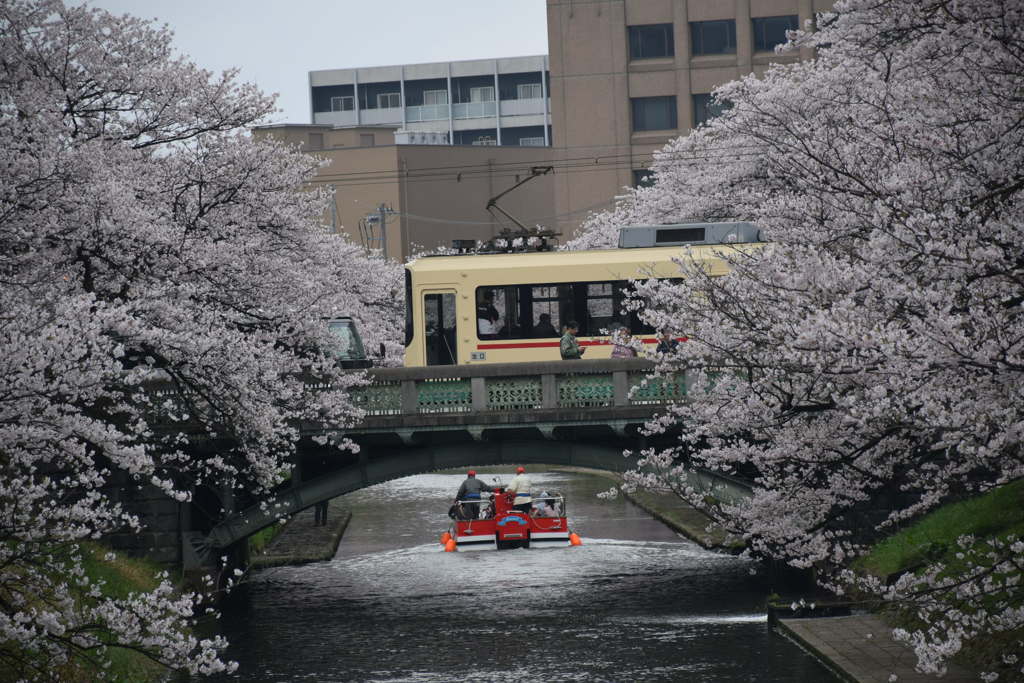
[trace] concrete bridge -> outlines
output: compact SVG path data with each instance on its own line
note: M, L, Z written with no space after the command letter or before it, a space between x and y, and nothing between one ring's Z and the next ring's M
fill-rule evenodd
M621 472L635 465L635 459L623 457L623 450L657 445L639 432L643 423L671 402L686 397L685 377L651 377L654 365L643 358L369 370L371 384L356 391L356 399L367 415L357 427L341 430L318 424L302 425L303 438L290 484L267 499L243 505L224 495L218 503L228 512L206 531L182 528L181 563L186 567L205 565L258 530L313 505L365 487L415 474L463 466L533 464L578 466ZM316 445L316 436L345 436L360 445L358 454Z

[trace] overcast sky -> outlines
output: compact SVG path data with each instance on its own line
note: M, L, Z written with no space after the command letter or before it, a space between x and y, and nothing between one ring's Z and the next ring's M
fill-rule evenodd
M278 107L284 111L273 117L274 122L309 123L308 71L313 70L547 54L545 0L344 0L92 0L87 3L119 15L126 13L168 24L175 34L175 46L200 66L218 72L231 67L241 68L240 79L257 84L265 93L279 93Z

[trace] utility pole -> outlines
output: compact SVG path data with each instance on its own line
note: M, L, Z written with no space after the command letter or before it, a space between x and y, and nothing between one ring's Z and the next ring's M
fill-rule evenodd
M388 217L394 214L394 210L381 203L375 212L369 213L360 221L360 228L364 235L363 239L368 249L372 249L375 243L379 243L383 255L386 259L388 255L386 230ZM379 226L380 232L378 238L374 234L374 225Z
M337 235L338 231L337 202L337 187L333 184L330 185L331 191L331 217L332 233Z

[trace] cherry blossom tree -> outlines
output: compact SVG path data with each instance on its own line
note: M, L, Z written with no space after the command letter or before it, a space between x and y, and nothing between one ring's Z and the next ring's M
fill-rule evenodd
M745 540L753 553L816 569L836 590L868 589L913 611L920 625L897 632L916 648L919 669L939 672L968 638L1017 633L1001 662L993 662L986 679L1022 678L1022 539L962 539L945 564L904 576L891 585L857 579L846 568L872 542L941 504L981 493L1024 476L1024 98L1024 5L1008 0L842 0L809 31L795 34L789 48L816 48L816 59L779 66L721 87L716 96L732 105L722 116L669 144L655 157L655 186L635 191L611 213L591 218L574 247L612 247L619 225L730 220L754 221L764 232L765 247L720 249L732 272L713 278L681 253L682 284L650 283L639 286L648 322L689 337L673 355L660 359L658 372L689 372L689 398L649 425L653 432L682 427L678 448L647 453L627 486L669 486ZM742 503L715 502L684 478L688 466L744 477L753 483L753 497Z
M139 530L139 521L109 495L115 475L158 488L177 501L187 501L195 487L207 484L259 493L286 477L301 420L345 426L360 415L346 390L362 380L336 367L337 342L323 322L339 312L374 321L374 305L388 298L387 278L375 277L376 263L357 246L326 233L321 225L325 196L301 188L319 162L273 141L253 141L246 129L273 110L272 99L236 81L233 71L216 77L173 55L170 32L145 22L84 7L66 7L58 0L5 0L0 3L0 359L0 669L24 679L58 678L84 660L104 661L112 646L134 649L170 667L204 674L232 668L218 658L223 639L197 639L189 628L201 596L176 593L166 576L156 591L111 598L82 570L82 542L125 527ZM304 379L312 375L336 389L311 393ZM194 447L198 441L218 444L216 449Z

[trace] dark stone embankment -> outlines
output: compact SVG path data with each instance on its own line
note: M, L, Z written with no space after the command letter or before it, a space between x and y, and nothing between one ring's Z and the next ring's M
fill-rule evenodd
M314 508L309 508L298 513L290 518L283 529L267 546L263 552L250 558L250 567L254 569L277 566L302 564L333 559L340 541L351 518L351 511L341 507L335 500L329 502L326 525L320 526L315 525Z

